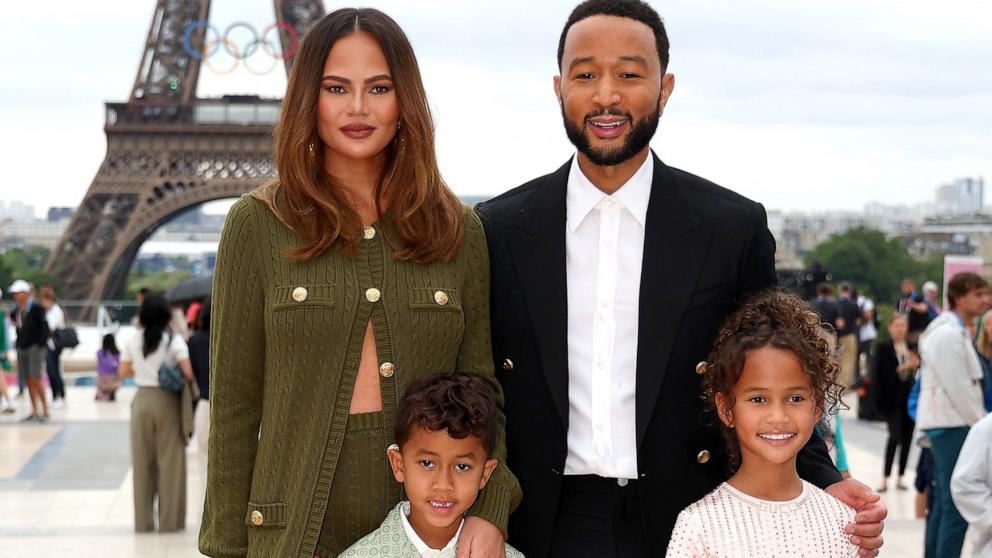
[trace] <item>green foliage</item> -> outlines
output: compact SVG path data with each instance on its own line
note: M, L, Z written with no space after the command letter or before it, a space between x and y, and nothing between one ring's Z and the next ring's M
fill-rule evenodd
M884 234L877 230L859 227L840 234L832 235L806 256L807 265L818 260L832 275L834 281L849 281L861 292L877 302L892 304L900 297L900 282L905 277L912 277L919 285L926 280L931 280L940 285L942 280L943 256L937 256L921 261L913 259L898 239L886 239Z
M54 275L45 272L44 268L49 258L50 252L47 248L32 246L31 247L11 249L0 255L0 286L6 295L6 290L15 279L23 279L35 285L36 288L43 283L50 283L58 294L60 294L60 283Z
M141 265L137 265L131 269L127 279L124 296L127 299L133 299L141 288L147 288L154 292L165 292L189 277L191 274L186 271L158 271L150 273L146 273Z

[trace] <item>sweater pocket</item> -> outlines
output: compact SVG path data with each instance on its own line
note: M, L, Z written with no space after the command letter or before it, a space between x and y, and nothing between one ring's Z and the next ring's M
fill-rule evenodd
M334 284L296 284L294 285L280 286L272 289L272 301L271 308L272 312L303 308L334 308Z
M411 288L409 294L409 308L413 311L426 311L462 313L462 308L460 295L457 289L439 287L437 288Z
M281 528L285 528L287 524L286 518L287 510L287 504L284 502L278 502L262 504L249 501L245 521L248 526L260 529Z

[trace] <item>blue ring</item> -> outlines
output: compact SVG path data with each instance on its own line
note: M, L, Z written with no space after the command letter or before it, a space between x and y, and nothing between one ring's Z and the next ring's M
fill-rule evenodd
M203 28L209 31L213 31L217 37L220 37L219 31L206 20L193 20L186 28L182 40L182 44L184 49L188 55L197 60L203 60L204 56L202 52L193 49L190 40L192 32L196 29ZM208 57L212 56L220 46L220 39L215 44L212 51L205 54ZM208 42L204 36L204 46Z

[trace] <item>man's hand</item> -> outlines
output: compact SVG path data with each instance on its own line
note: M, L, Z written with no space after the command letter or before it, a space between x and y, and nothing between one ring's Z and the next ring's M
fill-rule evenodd
M505 558L504 551L504 538L499 528L484 519L473 516L468 516L462 528L457 547L457 558Z
M856 511L855 523L851 523L845 526L845 532L849 534L851 543L859 547L859 555L863 557L873 557L878 555L879 549L883 543L883 521L887 515L887 507L880 501L880 496L865 485L853 479L848 478L827 487L825 491Z

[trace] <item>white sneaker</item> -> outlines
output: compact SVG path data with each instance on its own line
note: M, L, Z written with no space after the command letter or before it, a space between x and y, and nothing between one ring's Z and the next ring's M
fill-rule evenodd
M54 399L50 407L54 410L63 410L66 406L64 398Z

